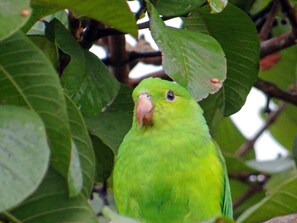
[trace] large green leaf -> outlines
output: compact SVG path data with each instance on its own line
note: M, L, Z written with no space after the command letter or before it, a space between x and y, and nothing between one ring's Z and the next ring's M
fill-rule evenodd
M119 93L116 99L111 106L106 108L103 112L95 116L89 117L85 117L86 122L89 130L93 135L101 139L103 143L110 147L113 151L115 155L125 135L128 131L132 125L133 107L133 103L131 93L132 95L132 90L129 86L122 85Z
M83 1L77 0L32 0L32 5L43 5L50 8L61 9L69 9L75 12L80 15L84 15L105 23L121 31L132 34L133 36L137 36L137 29L135 19L133 14L130 10L125 0L112 0L114 1L106 0L96 0L98 1L88 0Z
M224 9L226 6L228 2L228 0L207 0L208 3L211 9L211 12L214 13L219 13L224 10Z
M250 167L255 169L261 172L269 173L272 174L284 171L289 169L295 166L294 161L289 157L285 157L287 158L281 158L273 160L264 161L250 160L245 163Z
M119 88L119 84L113 75L109 71L105 65L93 54L90 52L83 50L73 37L58 20L54 19L48 26L46 31L49 38L53 38L58 47L65 53L71 57L71 61L65 69L62 76L61 81L65 91L76 104L84 115L94 115L98 113L117 96Z
M273 193L268 195L267 197L257 204L244 212L237 220L238 223L247 223L262 222L270 219L276 216L280 216L289 214L296 213L297 207L297 193L296 195L297 187L297 177L295 176L279 186L278 190L273 191Z
M231 153L234 154L246 141L247 140L241 133L237 128L230 118L224 118L214 129L213 127L212 134L213 137L220 146L223 152ZM255 153L253 149L244 157L250 159L255 158ZM229 142L231 141L232 143Z
M152 5L150 8L151 18L150 26L153 38L162 52L163 56L162 64L165 71L168 75L182 86L187 88L197 100L204 98L210 93L214 93L218 91L226 77L226 59L223 50L215 39L208 35L202 33L176 29L165 26L164 22L159 17L158 13Z
M30 0L1 0L0 3L0 40L1 40L8 37L14 33L24 25L29 18L30 16L31 11L30 4Z
M90 138L88 134L87 128L82 116L75 105L70 98L65 95L66 101L69 120L71 133L72 138L77 148L79 155L81 169L83 176L83 187L82 194L87 198L89 197L92 191L93 186L94 182L95 166L95 159L93 150Z
M53 223L51 222L60 223L71 222L96 223L98 222L97 218L95 214L85 198L81 195L74 198L69 198L68 195L67 187L63 178L59 177L61 176L53 170L50 169L45 179L36 192L23 203L15 209L9 213L14 219L20 222L33 223Z
M24 33L27 33L32 27L35 23L45 16L55 13L58 10L49 7L32 5L32 13L29 20L26 23L23 27L22 30Z
M12 104L24 106L37 112L43 121L45 125L49 142L51 149L51 161L55 168L67 179L70 165L71 147L70 133L64 96L57 74L44 54L29 40L22 33L18 32L4 41L0 42L0 104Z
M182 0L184 1L176 0L157 0L155 6L158 11L161 15L168 16L173 16L184 15L194 10L199 7L205 3L205 0Z
M53 67L57 67L58 63L58 52L57 48L54 43L48 40L45 36L37 35L30 35L32 36L28 36L31 41L35 43L34 44L38 46L51 62L53 66Z
M114 154L112 150L106 145L97 137L92 135L91 137L94 150L96 159L96 182L103 182L109 178L111 174L114 162Z
M286 149L291 150L293 145L294 138L297 132L297 108L295 105L287 104L286 108L284 109L275 122L270 128L269 130L272 135L278 140L278 142L282 144Z
M21 107L6 105L0 105L0 177L0 186L1 190L0 203L0 212L1 212L18 204L31 194L37 188L46 172L49 162L50 149L47 143L45 128L43 123L39 117L35 112Z
M71 148L71 156L70 163L69 172L67 180L69 187L69 195L70 197L74 197L78 195L81 191L83 187L83 179L79 156L77 147L74 141L72 141Z
M218 14L209 14L209 7L204 7L194 13L189 17L184 20L185 29L207 33L214 37L221 45L225 53L227 60L227 78L223 85L222 89L218 93L217 102L224 115L228 116L238 111L243 105L250 90L257 78L259 57L259 43L257 31L253 22L244 12L229 3L224 11ZM210 66L208 59L206 65Z

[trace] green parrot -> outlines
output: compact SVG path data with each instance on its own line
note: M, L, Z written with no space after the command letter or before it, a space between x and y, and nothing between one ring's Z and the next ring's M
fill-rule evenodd
M133 122L132 127L125 137L119 149L113 173L113 187L116 204L119 214L131 217L145 223L191 223L209 219L218 216L224 216L232 218L232 206L230 189L225 162L218 146L211 137L202 110L195 100L186 89L175 83L155 78L146 78L133 90L133 99L135 103Z

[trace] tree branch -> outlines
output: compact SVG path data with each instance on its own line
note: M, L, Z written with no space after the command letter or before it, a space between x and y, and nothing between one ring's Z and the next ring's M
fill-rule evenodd
M134 87L139 84L140 81L148 77L158 77L165 80L173 80L166 74L165 74L164 70L160 70L160 71L150 73L146 75L139 78L134 79L130 79L128 83L130 86Z
M274 123L286 106L286 103L281 103L276 111L269 113L269 114L264 125L252 139L248 140L237 150L235 154L237 157L241 157L245 155L248 151L252 149L254 145L257 140L262 134L265 130L266 130Z
M95 20L91 19L88 21L87 28L86 26L84 33L83 31L82 37L80 43L82 47L86 49L90 49L95 41L99 38L97 38L97 33L99 29L103 24L101 24Z
M126 50L126 43L125 36L123 35L117 35L115 36L109 36L108 39L110 52L110 56L109 60L111 68L112 71L116 78L121 82L127 83L129 79L129 74L128 57L128 53Z
M260 40L263 41L267 39L269 34L271 31L273 24L275 20L275 17L278 11L279 7L279 0L274 0L273 3L273 4L266 20L260 31L259 36Z
M256 88L260 90L266 94L270 97L276 98L292 104L297 105L297 95L296 91L292 91L292 93L291 93L284 91L277 87L278 86L274 84L264 80L258 79L258 80L254 85Z
M262 58L270 54L274 53L291 46L297 43L295 42L297 41L294 33L293 32L289 32L276 37L272 38L268 40L261 42L260 47L260 57Z

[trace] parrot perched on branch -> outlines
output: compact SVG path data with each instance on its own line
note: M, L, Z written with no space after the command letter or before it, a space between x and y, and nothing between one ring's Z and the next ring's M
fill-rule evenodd
M116 204L119 213L146 223L194 223L212 218L216 216L224 216L232 218L232 206L230 188L225 163L219 148L211 137L201 108L187 90L175 83L155 78L149 78L142 81L133 91L133 99L135 103L133 122L132 127L125 137L119 149L113 174L113 186Z

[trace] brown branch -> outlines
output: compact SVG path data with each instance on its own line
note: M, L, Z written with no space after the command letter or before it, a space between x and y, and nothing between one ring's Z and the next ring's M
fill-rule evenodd
M129 60L127 61L131 62L133 61L142 62L146 64L161 65L162 62L161 53L160 51L147 52L141 53L143 52L139 52L131 51L129 54Z
M297 105L297 93L294 91L292 91L292 93L284 91L277 87L278 86L274 84L264 80L258 79L258 80L254 85L255 87L263 92L269 96L275 98L279 99L292 104Z
M151 22L147 21L139 24L137 24L138 29L145 29L150 27L150 23ZM164 21L179 17L180 16L165 16L161 17L162 20Z
M166 74L165 74L164 70L160 70L160 71L153 72L143 76L139 78L133 79L129 79L128 83L127 81L126 83L133 87L134 87L139 84L140 81L148 77L158 77L165 80L173 80Z
M229 172L228 174L229 178L239 180L244 182L248 182L250 176L252 175L259 174L257 173L243 172L231 173Z
M83 29L82 29L80 20L75 17L71 11L69 11L68 16L68 20L69 28L71 33L79 43L80 40L80 36L82 32Z
M261 30L259 34L260 41L263 41L267 39L269 34L271 31L275 18L276 15L278 11L279 7L279 0L274 0L273 4L266 20L263 26L262 26Z
M140 1L141 6L135 15L136 22L138 19L139 21L139 19L143 13L147 10L146 4L147 3L143 0Z
M110 52L109 63L111 67L111 71L120 82L124 82L124 83L128 82L129 76L129 67L127 62L128 60L128 53L125 48L126 44L125 36L123 35L118 35L114 36L109 36L108 39Z
M257 140L263 133L266 130L274 123L286 106L286 103L281 103L276 111L269 113L269 114L264 125L262 127L252 139L248 140L237 150L235 154L237 157L241 157L245 155L248 151L252 149L254 145Z
M294 33L293 32L289 32L276 37L272 38L268 40L261 42L260 47L260 57L262 58L270 54L274 53L291 46L297 43L295 42L297 41Z

